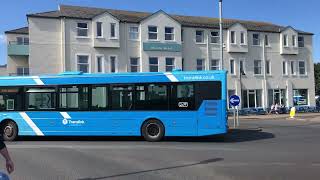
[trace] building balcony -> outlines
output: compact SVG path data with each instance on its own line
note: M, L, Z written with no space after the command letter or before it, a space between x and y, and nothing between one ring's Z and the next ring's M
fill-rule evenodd
M13 55L22 56L28 56L29 54L29 44L27 43L10 42L9 42L8 46L7 47L7 52L9 56Z

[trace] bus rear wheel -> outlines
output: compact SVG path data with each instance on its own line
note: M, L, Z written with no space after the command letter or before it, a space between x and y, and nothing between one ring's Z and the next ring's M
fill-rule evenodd
M165 130L164 126L159 120L153 119L146 121L142 126L142 130L141 128L142 134L143 136L146 141L152 142L156 142L162 140L163 136L164 138Z
M8 141L13 141L17 138L18 134L18 128L15 122L9 120L5 122L2 125L2 134L3 140Z

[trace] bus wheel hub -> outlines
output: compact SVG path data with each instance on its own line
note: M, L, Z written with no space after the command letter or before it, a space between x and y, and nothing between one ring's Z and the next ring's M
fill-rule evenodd
M150 136L155 137L159 135L160 131L160 129L157 124L151 123L153 124L149 124L147 127L147 131Z
M9 137L13 135L13 128L10 126L6 126L4 130L5 135Z

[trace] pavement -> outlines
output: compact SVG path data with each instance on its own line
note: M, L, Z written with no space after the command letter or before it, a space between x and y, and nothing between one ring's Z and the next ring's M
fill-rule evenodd
M219 137L185 138L167 138L163 141L154 143L146 142L141 138L119 137L63 137L25 137L15 142L6 142L16 167L15 171L10 177L14 180L72 179L87 180L98 180L102 179L113 180L138 180L142 179L151 180L165 179L190 180L235 180L239 179L248 180L282 180L319 179L320 175L320 142L320 122L309 120L317 119L316 115L310 115L300 116L306 120L288 120L280 115L275 118L264 118L259 115L260 119L241 117L240 128L233 129L226 135L224 141ZM4 160L0 164L0 168L4 169Z

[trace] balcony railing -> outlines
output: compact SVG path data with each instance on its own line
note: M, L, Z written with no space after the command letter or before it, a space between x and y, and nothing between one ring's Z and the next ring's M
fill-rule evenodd
M12 55L27 56L29 55L29 43L25 42L23 43L14 41L10 41L8 44L7 51L8 55Z

